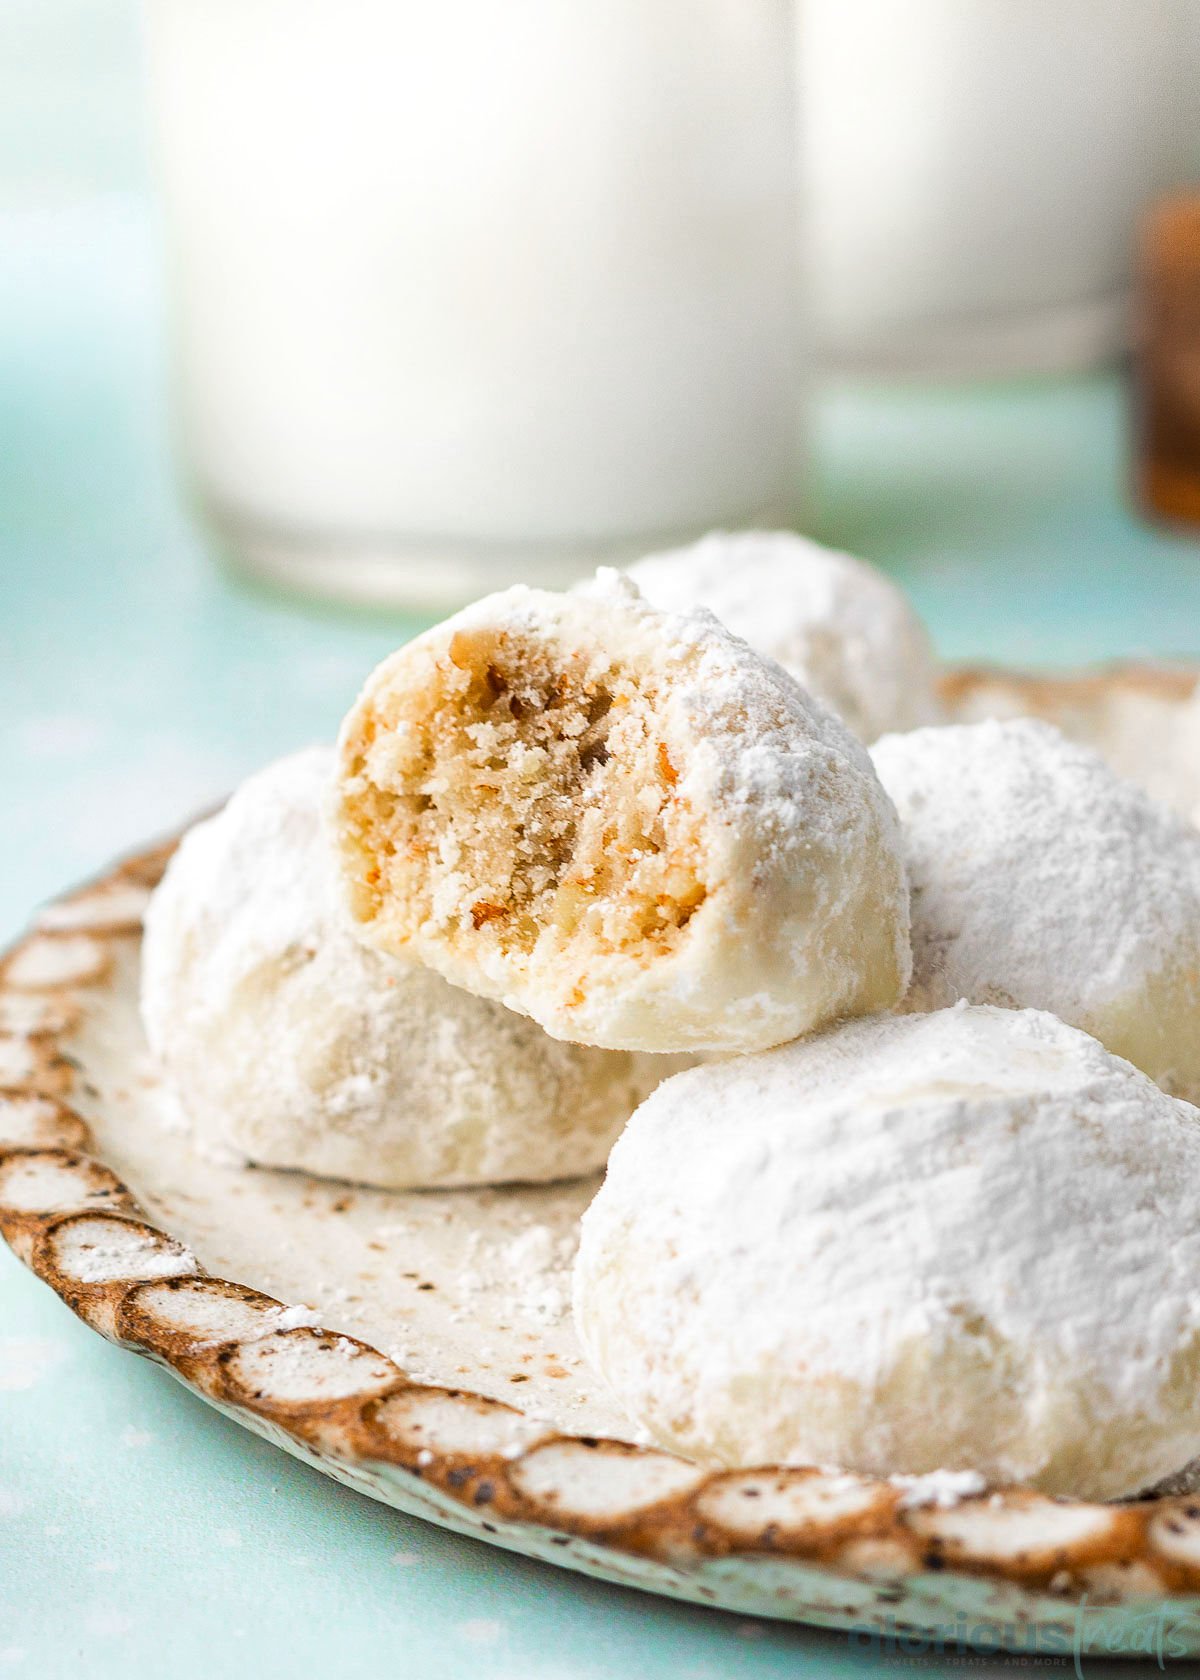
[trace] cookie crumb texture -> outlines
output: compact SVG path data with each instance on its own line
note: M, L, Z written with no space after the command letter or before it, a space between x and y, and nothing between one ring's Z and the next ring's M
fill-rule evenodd
M456 983L530 1015L560 1039L638 1050L745 1050L783 1041L832 1017L888 1006L901 994L908 966L907 902L894 815L858 745L790 680L707 617L677 618L649 609L632 586L608 576L590 591L563 597L521 588L485 600L401 650L376 671L342 729L338 826L349 907L366 940L384 950L412 953Z

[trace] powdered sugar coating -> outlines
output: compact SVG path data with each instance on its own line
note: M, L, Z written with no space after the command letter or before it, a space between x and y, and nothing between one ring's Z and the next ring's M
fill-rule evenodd
M248 780L221 813L186 835L149 907L143 948L142 1007L147 1036L203 1149L235 1152L260 1163L393 1188L559 1178L596 1169L633 1106L661 1075L653 1060L562 1045L519 1016L455 989L437 975L361 947L348 928L336 890L322 808L331 788L333 751L315 749L283 759Z
M925 1016L878 1016L762 1054L708 1065L667 1080L638 1110L613 1151L605 1183L584 1218L575 1281L575 1319L586 1354L632 1417L663 1446L732 1466L804 1461L878 1475L969 1472L1087 1498L1129 1495L1191 1459L1200 1443L1194 1392L1200 1369L1200 1232L1193 1212L1200 1175L1200 1116L1083 1034L1042 1013L962 1005Z
M1200 826L1200 681L1171 664L1132 667L1107 672L1103 670L1068 679L1018 677L996 670L959 673L948 705L957 724L1035 715L1055 724L1070 738L1097 749L1115 773L1136 783L1153 798Z
M776 665L763 660L709 615L668 616L647 605L630 583L609 572L587 590L562 596L520 587L483 600L397 652L373 675L343 728L337 821L348 901L362 937L383 950L410 951L454 982L530 1015L557 1037L611 1047L661 1051L741 1051L784 1041L826 1020L890 1006L908 983L907 897L895 817L859 744Z
M677 614L706 608L758 652L779 662L798 682L841 717L857 738L870 742L885 731L910 729L939 720L936 692L937 666L929 637L907 600L891 581L870 564L787 531L714 532L690 547L649 556L627 570L652 605Z
M871 755L901 815L912 891L914 973L907 1008L935 1009L962 997L974 1002L1046 1009L1091 1033L1180 1096L1200 1097L1200 832L1107 768L1099 756L1043 722L1023 719L918 731L880 740Z

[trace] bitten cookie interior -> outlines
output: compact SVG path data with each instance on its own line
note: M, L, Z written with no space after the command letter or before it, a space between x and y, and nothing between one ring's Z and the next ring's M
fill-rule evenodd
M387 867L371 870L354 894L356 907L405 929L417 927L426 909L466 909L472 929L506 952L529 954L547 927L564 939L584 929L604 951L621 951L646 943L670 946L708 895L705 862L695 814L671 796L678 774L654 724L657 684L638 678L618 656L598 660L490 626L456 631L433 683L417 696L396 695L380 719L392 732L389 753L371 731L364 742L377 768L389 756L396 779L420 781L422 792L368 783L357 835L382 840L386 857L404 857L413 891L389 904ZM603 807L591 792L599 768L606 767Z

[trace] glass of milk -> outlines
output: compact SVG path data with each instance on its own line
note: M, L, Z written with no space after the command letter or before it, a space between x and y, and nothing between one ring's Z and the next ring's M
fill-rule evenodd
M1181 55L1187 14L1200 11L1195 0L805 0L802 30L803 151L814 328L824 360L836 365L927 372L977 373L1082 367L1114 355L1127 341L1134 232L1140 209L1178 171L1186 76Z
M518 579L558 586L593 566L725 525L789 522L797 507L800 388L794 18L790 0L146 0L147 30L171 284L179 423L189 473L208 513L242 563L261 574L335 596L441 607Z

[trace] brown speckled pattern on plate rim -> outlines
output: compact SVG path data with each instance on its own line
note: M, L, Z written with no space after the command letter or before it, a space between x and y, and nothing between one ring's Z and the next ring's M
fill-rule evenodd
M580 1542L616 1555L609 1575L620 1577L619 1556L656 1560L682 1576L708 1559L791 1559L845 1577L885 1582L938 1572L983 1579L1058 1604L1178 1600L1200 1594L1200 1496L1163 1497L1108 1506L1053 1499L1016 1487L993 1489L946 1506L911 1503L901 1485L802 1468L725 1472L702 1469L656 1449L557 1433L490 1397L410 1381L393 1361L354 1337L304 1326L279 1328L283 1305L241 1283L208 1276L191 1251L144 1219L129 1191L91 1149L90 1129L68 1102L81 1072L64 1046L90 990L105 986L117 943L139 937L142 907L175 847L171 840L118 863L108 874L52 903L0 961L0 1230L16 1254L88 1324L114 1342L166 1366L201 1395L308 1458L337 1464L370 1493L370 1466L393 1466L471 1513L471 1530L503 1539L505 1525L534 1525L554 1546ZM1121 683L1182 700L1196 681L1187 671L1127 667L1109 673L1027 680L1031 711L1052 710ZM992 673L952 672L944 686L953 703Z

